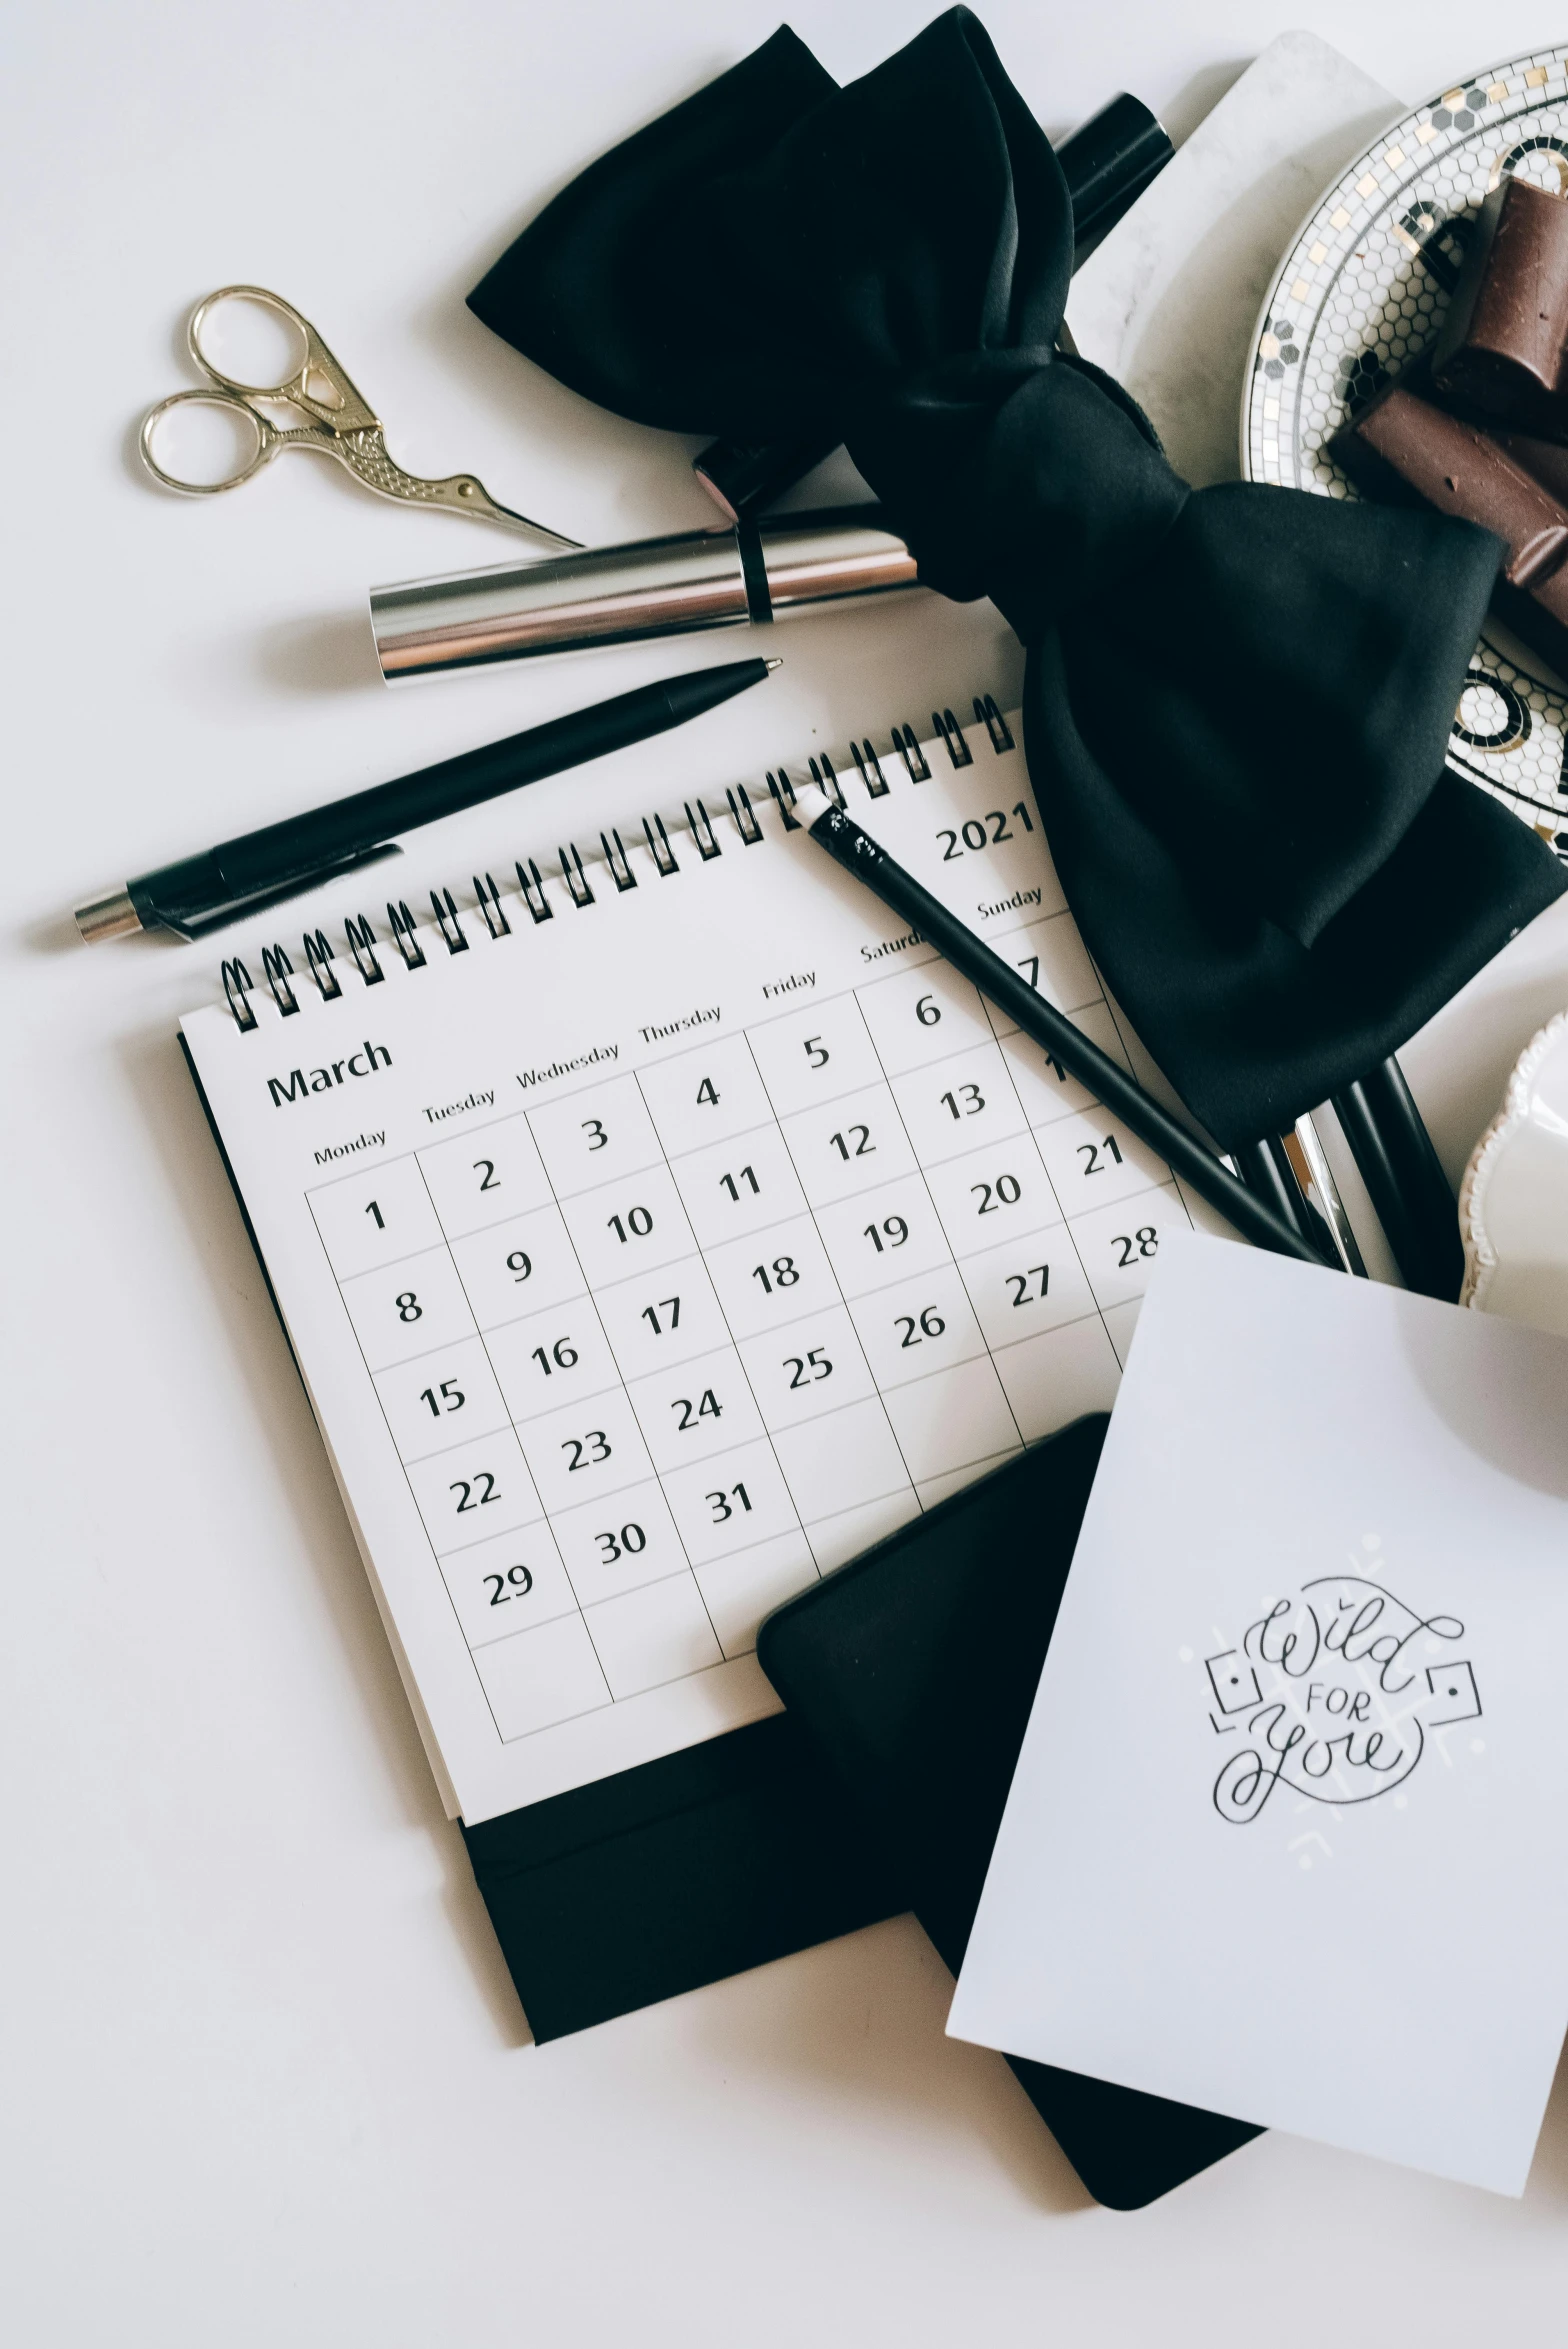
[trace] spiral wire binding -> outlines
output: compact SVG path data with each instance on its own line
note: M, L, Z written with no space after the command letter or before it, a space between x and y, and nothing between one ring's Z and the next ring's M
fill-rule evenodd
M441 935L451 954L469 951L469 941L462 928L453 894L449 888L442 892L431 890L431 903Z
M794 811L795 805L794 787L786 771L782 767L775 772L771 770L767 773L768 789L778 809L786 832L802 829L800 821Z
M678 872L679 867L669 841L663 818L656 813L650 818L644 817L644 830L649 850L662 877L667 877Z
M496 939L510 934L511 927L494 876L487 874L482 877L475 874L473 881L476 899L491 938Z
M943 741L955 770L973 765L973 756L952 709L932 712L933 726Z
M1015 748L1015 740L1003 714L992 696L988 695L983 698L975 697L973 703L976 724L984 724L989 734L993 750L999 754Z
M918 744L912 727L905 725L901 730L896 724L893 729L894 746L901 756L911 781L917 784L930 779L931 770Z
M328 936L319 927L301 937L305 967L323 1002L339 1001L345 993ZM366 988L383 982L386 975L378 950L380 942L368 916L345 917L345 940L357 975ZM226 1004L241 1034L260 1027L254 1002L255 984L244 961L232 957L221 965ZM295 967L283 945L275 942L262 950L263 977L282 1018L302 1009L294 984ZM428 960L416 916L405 899L386 902L392 940L409 972L425 967ZM432 916L449 956L467 953L472 943L452 889L431 890ZM474 904L492 941L511 936L514 929L494 874L473 875ZM517 889L535 927L554 919L556 910L537 860L516 860ZM766 838L753 797L743 784L726 788L725 798L737 839L749 848ZM557 850L560 880L577 909L597 903L580 850L571 841ZM599 832L604 865L619 895L637 887L640 880L620 831ZM701 798L684 803L687 830L704 864L721 856L723 846L708 808ZM644 842L656 873L668 878L681 870L663 817L655 812L642 818ZM1016 748L1015 738L993 696L973 699L974 720L998 756ZM952 709L932 713L933 728L955 770L974 765L974 753ZM891 788L871 738L850 743L855 767L868 799L881 799ZM766 772L767 791L786 834L801 829L793 780L782 765ZM911 724L894 725L891 742L912 784L929 780L932 771ZM847 798L831 758L821 753L809 757L810 779L837 807L846 808Z
M285 949L280 945L263 948L262 958L264 973L281 1015L290 1016L297 1014L300 1007L290 982L293 976L293 965Z
M888 795L889 787L871 741L867 738L861 744L851 743L851 748L861 780L870 798L875 799Z
M730 811L743 843L748 846L760 843L765 838L745 787L741 785L727 789L726 796Z
M228 1007L241 1033L257 1029L259 1022L248 997L253 984L244 962L235 959L223 961L221 976Z
M336 1000L342 993L341 983L332 969L333 951L323 932L319 928L313 933L306 932L303 942L308 971L314 980L323 1001Z
M722 852L704 803L699 798L695 815L690 802L686 802L686 813L690 830L704 862L717 858Z
M575 904L582 909L595 902L594 894L587 879L580 854L575 845L570 843L564 848L559 850L560 874Z
M530 859L526 870L521 860L517 861L516 868L520 889L533 921L537 925L553 918L554 910L545 893L543 880L536 862Z
M637 876L630 866L619 831L614 829L609 836L601 831L600 838L606 864L619 893L637 888Z
M380 983L385 976L375 950L377 942L373 928L368 918L349 916L345 922L345 932L356 966L363 981L368 986Z
M406 967L411 971L423 967L426 962L426 957L417 936L415 919L405 899L395 902L388 900L387 911L395 942L399 949Z
M843 790L839 782L831 760L824 753L819 761L814 755L809 762L811 775L814 783L825 792L838 808L843 810L847 804Z

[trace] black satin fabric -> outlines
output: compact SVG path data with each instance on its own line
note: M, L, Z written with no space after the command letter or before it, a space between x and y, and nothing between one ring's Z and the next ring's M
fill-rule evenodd
M1102 373L1055 350L1072 264L1072 211L1057 160L973 14L958 8L857 83L841 90L789 30L588 168L524 231L469 298L475 313L529 358L596 402L645 424L745 439L838 433L918 558L923 580L959 601L989 594L1028 646L1024 735L1032 782L1065 889L1090 948L1166 1073L1212 1134L1230 1144L1276 1130L1393 1051L1568 882L1561 865L1526 825L1443 767L1449 727L1498 568L1499 541L1448 518L1235 483L1193 491L1173 473L1137 406Z

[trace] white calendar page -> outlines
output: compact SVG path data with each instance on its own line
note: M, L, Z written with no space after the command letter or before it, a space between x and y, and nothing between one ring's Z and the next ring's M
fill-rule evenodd
M493 939L470 899L459 953L422 921L423 967L407 972L379 922L381 981L367 985L336 939L336 1000L297 977L298 1013L284 1017L263 990L248 1033L220 1006L190 1014L183 1029L317 1413L439 1778L470 1824L675 1750L778 1709L753 1653L765 1612L1030 1441L1109 1401L1162 1230L1189 1219L1166 1167L755 791L756 819L713 813L710 854L665 810L676 873L628 840L630 889L584 851L590 905L547 878L548 921L503 889L510 934ZM875 798L851 764L844 787L854 814L1116 1058L1126 1052L1039 835L1023 757L972 726L968 767L927 743L924 782L888 755Z

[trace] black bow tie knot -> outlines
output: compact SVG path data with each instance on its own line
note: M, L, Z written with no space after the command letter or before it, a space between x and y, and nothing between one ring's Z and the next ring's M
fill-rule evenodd
M1028 647L1024 734L1032 781L1063 883L1086 940L1152 1051L1210 1132L1230 1143L1275 1131L1389 1054L1565 884L1562 868L1531 830L1444 767L1447 734L1495 577L1500 543L1461 522L1238 483L1192 491L1170 470L1146 421L1118 385L1056 351L1072 261L1072 213L1056 158L972 15L958 8L857 84L840 91L789 31L588 169L525 231L470 299L478 315L553 374L617 412L650 424L758 440L836 430L917 556L924 581L960 601L989 594Z

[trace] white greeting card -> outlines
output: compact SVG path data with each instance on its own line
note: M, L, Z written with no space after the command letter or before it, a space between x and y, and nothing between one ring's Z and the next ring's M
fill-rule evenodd
M950 2033L1012 2053L1513 2194L1523 2190L1568 2016L1568 1343L1522 1326L1183 1232L1164 1242L1102 1458L950 2017Z

